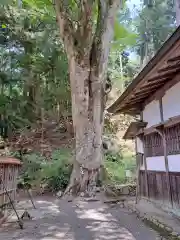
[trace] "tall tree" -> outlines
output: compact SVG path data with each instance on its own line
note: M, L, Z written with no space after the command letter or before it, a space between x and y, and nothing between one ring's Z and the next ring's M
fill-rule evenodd
M70 112L71 106L67 59L63 45L59 38L59 33L55 19L56 18L44 18L36 11L27 4L23 4L21 8L14 4L6 6L0 4L0 21L2 29L0 29L0 90L0 113L1 117L6 118L10 129L16 130L21 127L30 126L42 117L42 110L44 111L46 117L54 113L54 119L56 119L56 114L60 119L63 119L66 112Z
M122 29L121 29L117 31L121 37L119 37L115 40L113 45L111 49L109 60L109 66L108 70L111 75L112 82L115 88L117 87L120 90L121 94L124 90L124 89L128 84L129 80L134 76L136 72L137 66L134 66L131 60L130 59L129 54L132 50L132 48L136 45L137 35L133 29L133 24L130 10L126 4L125 5L121 11L119 11L118 16L119 22L121 23Z
M119 0L98 0L96 5L96 0L72 1L63 1L55 0L55 9L61 36L67 53L70 77L72 100L72 111L73 121L76 139L76 155L74 163L74 166L67 192L71 190L75 193L87 191L92 191L92 187L96 182L96 178L102 162L102 138L104 118L104 113L106 89L107 69L108 59L110 44L113 39L114 31L114 23L117 9L119 8L120 2Z
M139 14L136 18L135 23L137 30L138 36L139 36L137 49L138 53L141 57L141 63L142 63L146 64L152 57L162 45L169 35L174 31L175 27L175 9L174 4L172 0L158 0L154 1L150 0L144 0L144 4L142 8L142 9L139 10Z

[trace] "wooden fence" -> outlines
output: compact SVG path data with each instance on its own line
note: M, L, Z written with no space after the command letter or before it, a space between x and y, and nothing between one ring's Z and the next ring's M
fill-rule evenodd
M168 190L166 172L152 171L148 171L147 173L148 183L149 197L146 187L145 175L145 171L140 170L140 175L139 179L140 191L140 196L142 196L148 198L148 197L153 200L159 200L165 203L169 202ZM171 190L171 194L172 198L173 206L180 207L180 172L169 172Z
M20 161L16 159L12 158L7 158L1 157L0 160L0 180L1 178L2 182L0 182L0 207L1 209L9 203L9 199L6 193L5 189L5 187L11 197L12 201L15 201L16 199L17 181L18 174L20 165L21 165Z

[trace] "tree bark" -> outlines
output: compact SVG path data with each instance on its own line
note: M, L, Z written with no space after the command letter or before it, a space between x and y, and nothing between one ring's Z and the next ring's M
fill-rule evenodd
M90 192L89 186L92 193L92 186L95 185L96 177L102 163L102 143L103 121L103 116L104 107L102 104L102 100L103 96L101 78L95 78L94 74L89 74L89 70L90 66L79 66L75 60L71 59L69 64L70 70L70 77L72 93L72 112L74 129L76 141L76 154L74 166L74 170L71 178L70 185L75 185L77 186L77 182L79 182L78 187L77 187L79 192Z
M71 89L73 123L76 142L74 165L69 185L66 190L65 194L70 192L76 195L82 192L90 195L94 194L97 177L101 167L103 158L102 149L102 137L104 120L105 94L105 86L107 75L107 67L110 44L112 40L114 31L114 22L115 14L120 2L119 0L98 0L98 14L95 34L93 34L92 20L93 16L92 10L94 1L85 0L81 2L81 9L82 7L80 23L77 28L73 28L73 22L71 22L67 12L62 3L56 0L55 5L56 14L60 29L60 34L64 43L68 59ZM77 47L77 36L79 36L79 42Z

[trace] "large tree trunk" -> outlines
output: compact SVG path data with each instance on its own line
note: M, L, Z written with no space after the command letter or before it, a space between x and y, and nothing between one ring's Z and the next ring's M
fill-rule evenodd
M94 74L90 72L91 67L89 64L85 66L79 65L75 59L71 58L69 64L71 88L72 90L72 110L73 122L76 140L76 155L74 161L74 168L71 177L70 183L67 191L70 191L72 189L73 194L77 194L78 192L93 193L95 189L97 175L99 171L100 167L102 163L102 143L103 121L103 115L104 107L103 100L104 96L103 91L103 82L101 78L97 78Z
M94 194L94 187L96 184L96 179L102 163L102 139L104 115L104 107L105 87L107 75L107 68L110 45L113 38L114 28L114 20L116 12L120 3L120 0L89 0L77 1L77 11L79 15L78 21L74 21L74 16L71 16L71 11L67 8L70 6L63 1L55 0L55 8L61 36L64 44L68 59L71 87L72 109L72 113L75 137L76 139L76 153L74 161L74 165L69 185L65 192L72 192L72 194L77 194L81 192ZM95 22L93 10L97 2L98 14L96 21Z

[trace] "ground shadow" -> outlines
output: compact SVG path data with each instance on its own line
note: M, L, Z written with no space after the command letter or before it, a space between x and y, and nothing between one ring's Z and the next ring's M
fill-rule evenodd
M33 220L25 222L25 226L24 230L18 229L17 222L3 227L0 232L0 239L7 240L57 240L61 239L66 240L146 240L153 240L157 239L154 232L149 229L133 215L129 215L126 211L119 210L111 208L99 202L84 202L80 201L68 202L64 200L60 200L50 197L45 197L41 198L36 198L35 202L37 209L35 210L30 210L33 217ZM26 208L31 208L30 204L24 203L20 205L26 204Z

